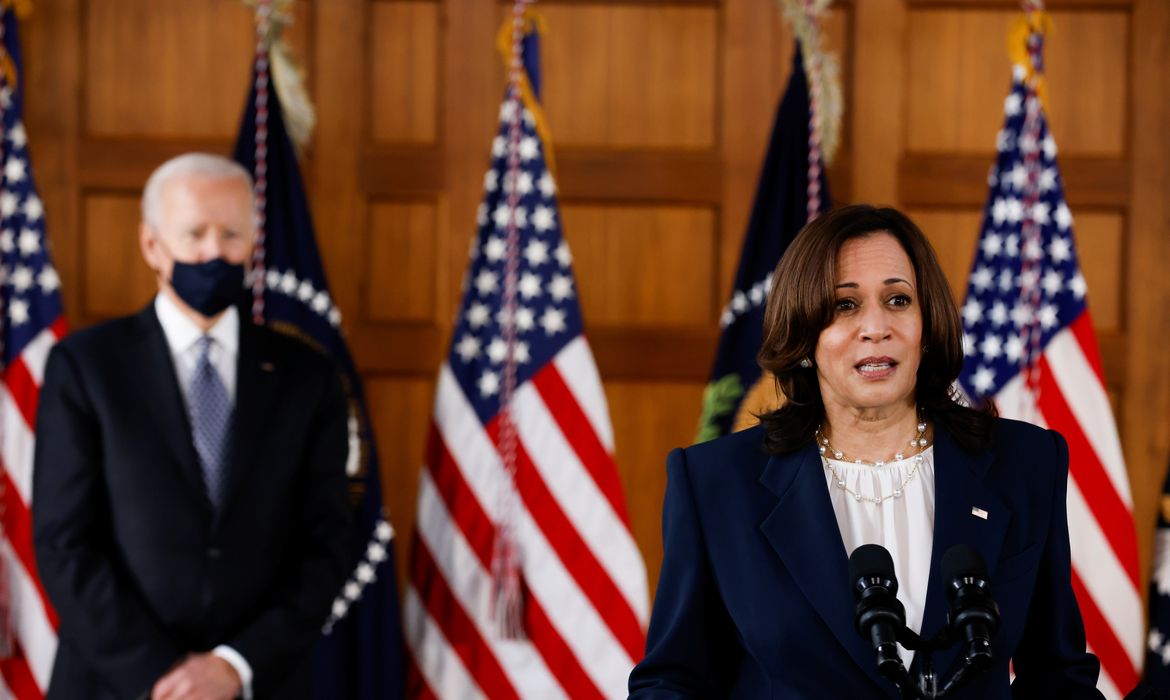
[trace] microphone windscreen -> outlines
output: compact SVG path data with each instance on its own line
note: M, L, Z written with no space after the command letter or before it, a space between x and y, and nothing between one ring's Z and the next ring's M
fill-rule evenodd
M896 580L893 560L889 551L880 545L874 544L865 544L855 549L849 558L848 564L850 580L855 581L862 577L878 577L890 580Z
M957 544L948 549L943 555L940 568L944 581L949 582L961 577L973 577L987 580L987 567L982 557L976 549L966 544Z

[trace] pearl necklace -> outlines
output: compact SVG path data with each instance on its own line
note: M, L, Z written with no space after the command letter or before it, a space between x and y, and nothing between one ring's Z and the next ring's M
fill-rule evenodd
M913 459L913 465L910 471L892 493L873 496L867 496L849 488L844 479L830 462L827 454L831 454L834 460L851 461L855 464L878 468L886 465L887 461L881 460L870 462L859 459L850 460L840 451L832 447L827 436L823 434L822 427L818 427L815 434L818 449L825 467L832 475L835 485L858 501L867 501L879 505L888 500L901 497L907 485L913 480L924 460L923 453L929 444L925 436L927 424L920 418L915 436L909 441L910 448L918 450ZM907 458L903 452L899 452L894 455L893 461L901 461Z

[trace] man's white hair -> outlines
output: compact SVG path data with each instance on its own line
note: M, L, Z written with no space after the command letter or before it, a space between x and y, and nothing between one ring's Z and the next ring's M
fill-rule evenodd
M200 176L212 179L239 179L247 185L250 193L254 190L252 176L237 162L222 156L204 153L187 153L170 159L155 169L146 182L143 192L141 203L142 218L148 225L157 230L160 224L162 194L166 184L172 179L182 176Z

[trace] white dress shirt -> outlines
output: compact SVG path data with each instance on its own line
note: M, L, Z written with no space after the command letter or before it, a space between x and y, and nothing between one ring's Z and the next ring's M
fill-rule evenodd
M205 334L165 293L159 293L154 302L155 310L169 347L185 407L189 410L189 397L190 385L199 357L198 342ZM231 305L207 333L213 340L209 352L209 361L221 379L230 399L234 402L236 394L240 320L238 310ZM245 700L251 700L252 669L246 659L234 649L225 645L219 645L211 652L232 666L240 678L242 689L241 697Z
M907 627L916 633L921 633L931 562L935 508L934 449L931 445L922 453L923 461L910 481L905 481L914 466L913 457L876 467L831 459L827 460L850 491L871 497L891 494L904 484L903 495L878 504L857 498L838 486L832 472L826 467L825 472L830 497L847 555L863 544L877 544L886 548L893 558L898 586L897 599L905 606ZM909 667L914 653L899 646L899 651L905 665Z

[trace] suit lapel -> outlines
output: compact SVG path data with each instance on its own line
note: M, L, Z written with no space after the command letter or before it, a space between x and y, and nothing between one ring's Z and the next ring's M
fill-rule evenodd
M243 478L256 462L255 456L261 444L276 392L279 367L270 356L270 349L259 329L253 325L245 314L241 313L239 348L237 359L237 384L232 423L232 437L227 466L224 499L215 522L217 527L223 514L231 507Z
M995 457L990 450L978 455L964 452L947 432L937 429L935 441L935 521L929 584L922 628L923 638L931 638L946 625L949 607L940 565L944 553L955 544L968 544L980 552L990 571L996 565L1012 515L1002 500L986 487L984 478ZM936 672L942 679L957 656L958 644L935 654L932 658ZM920 664L917 654L912 668L916 671ZM986 514L985 518L973 514L975 508Z
M800 590L862 671L883 688L892 687L877 672L874 651L857 633L854 626L855 603L848 576L846 551L828 494L822 464L816 450L811 446L793 455L771 458L760 479L761 484L778 497L777 504L761 525L762 532L781 559Z
M171 353L152 303L137 316L140 331L137 342L131 348L128 358L133 375L143 377L142 381L130 382L138 389L150 420L155 421L162 440L172 450L178 470L209 515L211 508L191 435L190 422L180 390Z

